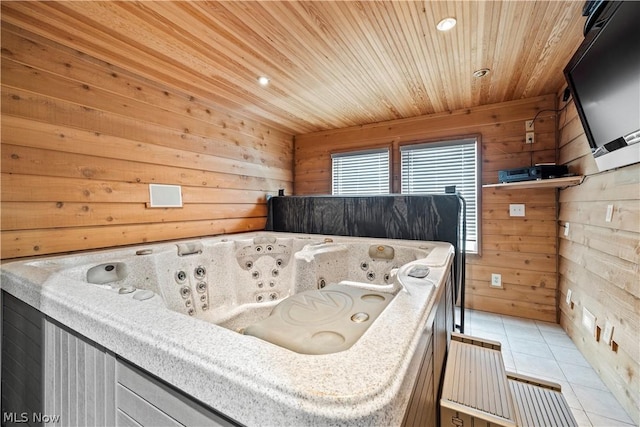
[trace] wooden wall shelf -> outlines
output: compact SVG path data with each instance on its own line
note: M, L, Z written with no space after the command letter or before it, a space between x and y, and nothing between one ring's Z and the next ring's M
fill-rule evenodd
M555 188L571 186L580 184L584 177L582 176L571 176L573 177L568 177L548 179L516 182L491 184L483 185L483 188Z

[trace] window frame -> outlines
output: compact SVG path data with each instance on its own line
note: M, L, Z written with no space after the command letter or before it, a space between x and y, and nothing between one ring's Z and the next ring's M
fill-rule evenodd
M331 194L337 196L349 194L338 194L334 193L334 157L347 157L384 152L386 151L388 156L388 166L387 170L388 174L387 179L387 193L363 193L366 195L387 195L392 194L392 184L393 168L393 151L392 147L388 145L382 146L373 146L366 148L351 150L338 150L330 152L331 166Z
M333 190L333 157L336 155L355 155L378 151L387 151L389 160L388 193L379 193L377 194L402 195L402 149L409 146L418 146L422 145L426 146L449 145L454 144L456 141L475 140L476 148L476 229L477 233L475 251L474 248L465 247L466 254L477 256L482 256L482 250L482 139L480 134L466 134L464 135L459 135L408 141L394 141L393 144L377 145L372 145L351 149L334 150L329 153L331 161L330 171L331 177L331 194L334 195Z
M481 135L477 134L451 136L443 138L419 140L407 142L399 144L397 151L399 160L397 164L398 170L393 173L397 173L399 185L397 189L400 194L420 194L418 193L402 193L403 184L402 180L403 174L402 150L418 149L424 147L434 148L441 146L456 145L456 142L464 143L462 141L475 140L476 150L475 156L476 172L476 181L475 185L476 197L476 235L475 248L468 248L468 241L465 242L465 250L468 254L473 255L481 256L482 250L482 177L482 144Z

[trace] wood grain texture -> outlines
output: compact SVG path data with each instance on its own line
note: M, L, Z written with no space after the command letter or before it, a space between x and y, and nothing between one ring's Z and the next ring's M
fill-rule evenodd
M2 259L263 228L265 196L281 188L301 194L327 194L331 184L330 152L366 147L391 147L396 170L399 145L463 135L482 136L482 183L495 183L498 170L554 160L587 177L581 185L559 191L559 224L571 223L571 233L556 244L555 190L483 189L482 256L469 262L468 304L475 309L555 321L556 303L548 290L558 288L560 302L571 287L577 300L574 310L560 303L560 322L638 423L640 360L637 339L639 308L639 165L599 174L573 105L558 114L543 112L536 121L536 145L524 145L523 121L557 105L554 94L563 86L562 69L582 38L581 2L257 2L73 2L2 2L2 177ZM582 305L615 325L614 338L620 345L617 354L584 334L578 313ZM144 209L150 183L182 184L185 208L176 211ZM505 216L509 203L526 203L530 217L515 220ZM448 34L435 31L435 22L446 16L457 16L459 25ZM503 274L504 289L498 291L487 286L492 272ZM483 79L471 78L473 70L486 67L493 71ZM266 89L255 85L260 73L273 79ZM608 204L614 204L614 221L603 221ZM559 270L551 267L559 251ZM400 189L397 173L392 188Z
M584 355L636 423L640 421L640 283L640 164L632 165L599 174L573 102L569 104L559 122L560 159L576 172L587 176L581 185L561 190L559 197L559 220L561 231L568 222L569 234L560 233L559 257L560 323ZM614 327L613 340L619 345L616 353L603 341L598 342L582 325L582 311L585 307L596 316L597 325L602 329L607 321ZM613 205L614 209L611 223L605 220L607 205ZM569 288L572 292L573 308L564 302Z
M498 170L529 165L538 161L556 161L555 111L555 103L555 95L534 98L432 115L296 136L294 180L296 194L331 194L331 153L383 146L391 146L392 158L399 158L399 147L408 144L473 135L479 137L481 142L482 184L497 183ZM469 256L467 262L467 306L475 309L556 322L557 249L556 189L534 189L483 188L481 209L482 251L481 256ZM540 112L535 124L536 144L525 145L524 121L533 117ZM510 203L525 203L527 216L523 218L508 217ZM489 288L491 273L502 273L505 288L496 292ZM393 162L393 188L400 188L399 162Z
M438 113L537 96L558 90L563 83L562 68L582 37L581 5L574 2L451 1L443 2L404 1L386 2L249 1L245 2L212 1L112 2L18 1L2 3L2 21L85 54L94 61L101 61L109 65L94 77L101 80L90 84L84 76L93 70L69 61L65 53L54 59L59 74L85 83L88 88L72 83L55 85L56 90L67 90L76 95L110 90L114 97L126 96L126 110L136 110L140 101L151 102L155 96L168 101L167 110L178 106L184 115L207 115L206 111L226 111L224 115L214 114L213 120L234 122L238 111L252 121L265 124L260 129L278 129L292 135ZM52 51L23 43L11 51L18 62L25 49L40 51L45 62ZM457 18L459 24L449 32L436 31L436 22L451 15ZM114 82L126 80L128 71L157 85L134 82L114 88ZM492 71L482 79L473 78L472 72L485 67ZM264 74L272 80L268 87L258 86L257 77ZM156 111L153 117L160 119L163 115ZM35 80L49 80L44 74ZM247 126L234 125L237 131Z
M281 189L292 192L293 135L216 106L209 100L145 77L135 70L119 68L88 53L74 50L65 40L54 40L7 22L2 22L2 259L82 250L232 232L263 229L266 216L266 196ZM148 209L150 182L182 185L183 209Z

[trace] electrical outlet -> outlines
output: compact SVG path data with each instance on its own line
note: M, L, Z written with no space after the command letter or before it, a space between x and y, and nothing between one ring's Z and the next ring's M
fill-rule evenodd
M614 206L611 204L607 206L607 208L605 220L607 222L611 222L612 220Z
M535 136L534 132L526 132L526 136L525 143L529 144L533 144L535 141Z
M534 131L534 120L528 120L526 121L525 122L525 129L527 132L532 131Z
M564 236L569 236L570 223L569 225L568 221L566 224L565 222L564 229Z
M524 217L525 215L525 205L523 204L510 204L509 207L509 213L511 217Z
M491 287L496 287L501 288L502 286L501 278L501 274L492 273L491 276Z

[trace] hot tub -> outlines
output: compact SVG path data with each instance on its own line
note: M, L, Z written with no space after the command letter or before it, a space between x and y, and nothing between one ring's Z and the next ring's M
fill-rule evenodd
M401 424L411 396L419 361L423 356L418 344L434 317L434 307L450 274L453 251L449 243L258 232L6 263L2 267L2 289L74 331L236 421L250 425L324 425Z

